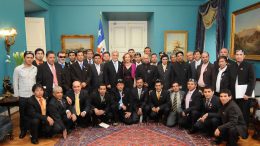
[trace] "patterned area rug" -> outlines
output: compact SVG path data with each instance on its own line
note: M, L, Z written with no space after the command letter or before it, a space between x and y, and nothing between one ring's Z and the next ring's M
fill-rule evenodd
M68 137L65 141L62 137L54 146L84 146L88 145L95 146L106 145L104 146L119 145L121 146L126 145L162 145L185 146L206 146L210 145L211 139L203 136L199 134L195 134L189 135L186 130L180 130L178 127L170 128L160 124L148 123L150 124L140 124L132 125L128 126L128 125L111 126L107 129L101 128L78 128L68 135Z

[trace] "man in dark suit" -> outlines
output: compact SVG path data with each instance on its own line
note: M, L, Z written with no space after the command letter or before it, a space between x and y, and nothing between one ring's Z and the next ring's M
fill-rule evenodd
M136 78L138 78L138 77L143 79L144 81L144 87L148 88L149 91L154 89L154 87L156 79L158 79L158 71L156 67L157 66L151 65L150 64L150 60L148 55L146 54L144 54L143 57L143 63L137 67L136 72Z
M197 77L197 67L202 64L201 58L201 54L200 50L196 50L193 52L194 60L191 64L190 62L191 74L191 78L196 79Z
M66 53L61 51L60 50L57 54L57 63L61 65L62 69L63 86L64 87L62 87L65 94L66 92L67 91L71 89L70 73L69 68L70 64L66 62L65 61L66 57Z
M43 49L39 48L38 47L35 51L35 59L32 64L37 67L45 62L44 61L44 59L43 61L44 57L44 53L45 54Z
M219 97L214 95L214 90L211 88L213 87L205 87L203 91L205 98L203 102L203 110L202 115L195 124L194 127L193 131L190 132L195 133L197 129L198 130L202 130L202 131L207 133L209 136L213 136L214 134L215 129L221 124L221 120L218 114L219 109L221 108L221 104L219 98Z
M104 72L104 64L102 64L101 56L99 54L95 54L94 57L94 64L91 64L92 77L91 80L91 92L96 91L97 91L97 90L99 87L99 85L104 83L104 77L103 72L104 74L103 70Z
M75 114L77 117L77 121L76 121L79 125L80 126L84 127L90 124L91 110L90 99L86 91L85 90L81 90L82 85L80 81L74 81L72 85L72 88L73 90L68 91L66 94L67 97L71 99L72 103L71 105L72 107L72 114Z
M82 90L89 90L90 88L91 74L91 70L90 65L83 61L84 58L83 53L82 51L78 51L77 54L77 61L70 66L70 70L71 78L72 82L76 81L80 81L81 82L81 86Z
M112 54L112 60L108 62L104 65L104 82L107 86L108 89L112 89L116 87L116 82L118 79L122 79L123 74L122 69L122 64L119 60L118 62L119 52L117 51L113 51Z
M63 138L66 139L67 137L67 131L70 131L72 128L76 119L76 115L71 113L72 109L72 105L71 107L67 102L65 98L63 98L63 89L59 86L55 86L53 90L53 97L55 97L51 99L47 107L47 110L50 115L50 116L54 121L53 130L57 133L63 133Z
M163 54L161 58L161 61L163 61L159 64L157 66L159 78L162 82L163 83L163 87L166 91L167 90L170 88L172 81L172 69L173 71L172 65L168 62L169 58L167 54Z
M108 123L112 122L113 114L115 109L112 108L114 103L113 96L112 96L107 92L106 85L104 84L100 84L97 91L94 91L92 95L91 93L91 99L92 121L94 123L91 123L95 126L101 123L102 122Z
M39 84L35 84L32 88L32 90L34 93L34 95L29 98L28 103L28 110L27 115L29 118L30 125L31 143L35 144L39 144L38 139L40 136L51 137L52 135L52 127L54 123L54 120L50 117L48 112L46 110L47 106L47 102L45 98L44 97L44 90L43 86Z
M180 127L182 127L190 129L190 132L192 132L194 127L193 127L196 122L200 116L201 114L202 100L202 96L200 92L196 89L197 85L197 84L196 80L192 79L189 79L187 83L188 91L184 96L184 97L181 104L182 110L183 110L180 116L178 123Z
M130 91L125 88L124 87L124 83L122 79L118 79L117 81L116 88L115 88L111 91L113 96L114 96L115 106L114 106L116 110L114 114L115 120L117 122L120 120L126 124L130 124L137 123L138 121L138 117L135 111L134 109L133 111L133 106L132 97L130 97ZM117 124L116 122L115 124Z
M231 90L232 94L235 98L237 103L239 106L242 112L247 125L249 124L250 113L251 99L248 98L252 97L252 94L255 88L256 80L255 71L253 65L244 60L245 56L245 55L243 50L236 50L235 59L236 57L236 64L231 67L231 74L232 72L231 79ZM236 89L235 89L237 85L247 85L247 88L245 94L240 97L236 97Z
M222 107L220 110L219 114L220 114L222 121L223 124L217 127L217 128L214 133L216 137L215 144L220 144L222 140L227 140L227 145L232 146L237 146L237 142L240 136L244 139L248 137L247 127L243 117L243 115L240 109L236 103L232 100L231 92L227 89L223 89L220 93L220 100L223 106Z
M90 65L91 64L95 63L94 62L93 59L94 53L92 49L88 49L82 53L84 53L84 59L85 57L84 62L85 62Z
M148 89L143 86L144 84L143 79L141 78L137 78L136 81L136 87L131 89L130 97L132 98L133 102L134 111L137 113L140 122L145 121L147 121L148 111L149 113L150 108L148 104L149 103L148 98L149 98L149 94Z
M219 57L222 56L226 57L227 59L227 66L231 66L236 64L235 63L232 59L230 59L228 55L229 55L229 50L227 48L223 48L221 49L220 49L219 53ZM218 70L220 66L219 67L219 63L217 59L214 63L214 67L216 71Z
M188 80L191 76L190 65L186 62L183 60L183 54L184 56L183 52L180 51L176 53L176 57L177 59L175 63L173 65L173 73L172 71L173 82L178 82L181 88L181 90L186 92L187 88L187 82Z
M47 62L45 62L38 67L37 75L36 78L36 82L42 85L45 89L45 96L49 98L47 99L49 102L49 99L52 95L52 90L54 86L63 86L62 69L61 65L60 65L57 63L55 63L55 53L52 51L48 51L46 54L46 56Z
M219 96L219 92L223 89L229 89L230 87L230 80L232 73L230 71L230 66L228 66L227 58L224 56L220 56L218 59L219 68L216 71L216 73L214 73L213 82L213 88L215 92L214 94L218 96Z
M202 64L198 66L197 73L198 88L202 91L203 91L203 87L208 86L213 86L213 82L211 81L213 81L214 73L215 69L214 71L214 65L209 62L209 53L207 52L203 52L202 55Z
M163 86L161 81L159 80L158 79L155 83L155 90L150 93L150 105L151 111L150 115L151 119L152 119L159 122L160 121L162 121L163 124L166 124L167 120L170 110L170 105L171 107L170 100L170 95L168 91L167 90L163 90Z

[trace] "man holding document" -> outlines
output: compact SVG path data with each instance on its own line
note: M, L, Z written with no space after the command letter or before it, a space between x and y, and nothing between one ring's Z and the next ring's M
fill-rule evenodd
M250 102L251 102L250 98L253 97L254 97L254 91L256 79L255 72L252 64L244 60L245 56L245 52L244 51L240 49L241 50L236 50L235 56L236 62L236 64L232 65L231 68L231 74L232 72L231 81L231 86L232 96L235 97L235 100L239 106L242 112L247 125L249 124L250 110Z

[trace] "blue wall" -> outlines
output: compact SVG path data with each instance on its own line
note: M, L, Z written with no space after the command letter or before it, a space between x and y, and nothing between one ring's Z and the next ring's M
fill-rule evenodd
M226 42L228 42L224 45L228 48L232 47L231 46L230 40L231 40L230 36L231 32L231 18L232 12L236 11L237 10L241 9L245 7L253 4L259 2L259 0L228 0L227 9L228 7L227 12L227 21L228 19L227 26ZM256 72L256 77L259 78L260 78L260 61L252 61L250 62L254 63L255 68Z

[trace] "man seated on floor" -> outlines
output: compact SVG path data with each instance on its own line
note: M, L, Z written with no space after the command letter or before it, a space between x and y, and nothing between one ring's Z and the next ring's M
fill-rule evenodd
M184 97L182 101L182 105L181 106L183 111L182 112L178 121L179 126L190 130L189 132L193 131L194 125L200 116L201 114L202 96L202 95L197 88L196 90L197 85L197 81L193 79L189 79L187 83L188 92L184 95Z
M222 140L227 140L227 145L230 146L237 146L237 142L240 136L244 139L246 139L248 137L247 126L242 113L238 105L232 100L232 96L230 90L226 89L224 89L220 91L220 100L223 106L222 107L220 110L219 114L221 115L222 122L223 124L217 127L217 128L214 133L216 137L215 143L218 144L220 144Z
M203 93L205 97L205 98L203 102L203 110L202 115L198 120L194 126L194 130L190 132L194 133L198 130L201 130L207 133L208 136L214 136L214 132L217 127L221 124L221 120L218 114L219 109L221 108L221 104L219 99L220 98L216 96L215 97L214 92L212 87L206 87L203 89Z
M51 98L51 99L47 107L47 110L50 115L51 118L54 119L54 123L53 128L55 132L59 133L63 133L63 138L66 139L67 135L67 131L70 131L72 128L76 119L76 115L71 113L72 109L72 105L71 107L67 102L65 98L63 98L63 91L61 87L59 86L55 86L53 89L53 94L54 98Z
M98 88L98 91L92 92L94 93L90 96L91 98L91 107L92 111L91 115L92 119L92 124L95 126L101 123L102 122L108 123L112 122L113 114L114 113L112 107L114 103L113 101L113 97L107 92L106 85L104 84L100 84Z
M52 129L54 122L54 121L49 115L46 110L47 104L46 100L43 96L44 94L44 90L43 86L39 84L35 84L32 88L34 95L31 96L28 101L28 111L27 116L29 117L30 123L30 129L31 139L31 143L36 144L38 144L38 138L42 136L47 137L47 138L52 136Z
M72 84L72 90L69 90L66 94L66 96L70 98L72 102L71 107L72 105L72 113L76 115L77 117L77 118L76 122L79 126L84 127L88 126L90 123L90 116L91 118L90 111L91 107L90 103L90 99L86 90L81 90L81 82L79 81L74 81Z
M150 108L148 104L149 93L147 88L144 87L144 82L142 78L136 78L136 87L131 89L131 95L130 95L133 100L133 106L136 113L137 111L137 114L139 118L139 122L143 122L142 121L146 122L147 120L148 113Z
M172 127L176 125L178 120L178 117L182 111L181 106L181 102L184 96L185 92L180 90L180 87L178 82L173 82L170 90L172 92L170 92L171 108L169 115L167 119L167 121L166 125L170 127Z
M112 90L112 95L113 93L115 103L113 108L115 107L116 110L114 114L115 121L117 121L113 124L116 125L119 120L129 125L130 124L137 123L138 121L138 117L136 113L135 113L133 109L133 105L131 97L128 95L130 94L128 90L124 88L124 82L122 79L118 79L116 84L116 88Z
M167 90L163 90L163 86L161 80L156 80L155 85L155 90L153 90L150 94L150 105L151 111L150 115L151 119L155 120L157 122L161 121L162 123L166 125L167 120L170 110L171 103L170 102L170 95L168 91Z

